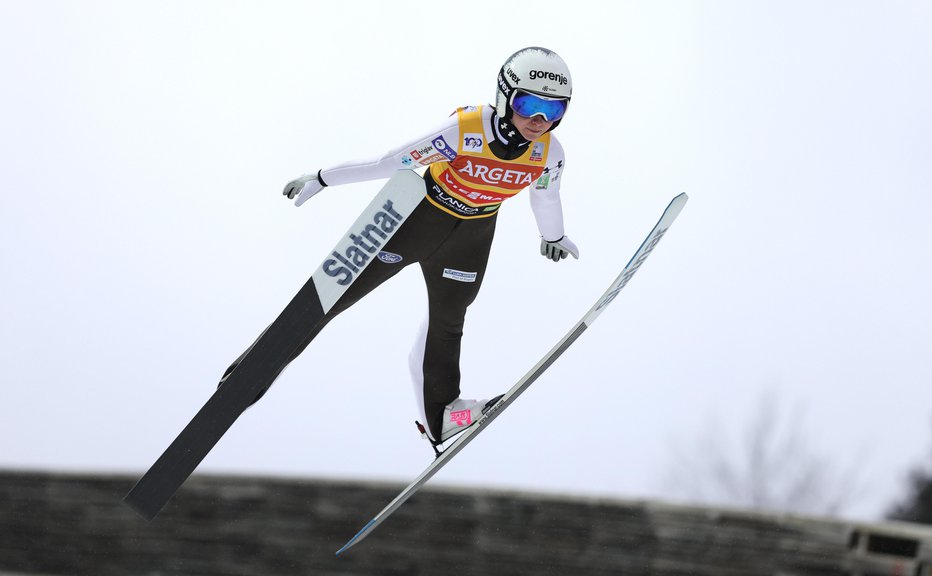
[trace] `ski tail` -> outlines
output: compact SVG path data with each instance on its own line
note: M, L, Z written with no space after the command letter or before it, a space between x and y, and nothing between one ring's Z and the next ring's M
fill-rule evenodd
M340 549L335 554L339 555L353 546L365 538L382 520L378 518L374 518L369 522Z
M256 346L246 354L224 383L214 393L152 466L138 481L124 498L124 502L147 521L155 517L221 438L261 391L270 386L277 372L270 374L268 366L283 366L298 345L290 335L302 329L302 324L314 326L323 318L324 312L317 297L315 282L311 277L262 336Z
M421 475L410 484L390 503L371 520L336 553L339 555L360 542L412 496L452 458L548 369L586 330L627 284L659 242L682 209L689 197L684 193L675 197L668 206L659 220L619 275L592 307L529 372L510 389L472 425L468 428L423 471Z
M372 259L361 265L357 263L351 268L339 268L337 260L326 259L281 313L244 356L235 369L158 459L124 498L124 502L146 520L153 519L260 392L268 388L302 343L301 339L312 328L318 325L328 311ZM386 243L425 196L423 179L411 170L403 170L396 173L374 198L333 250L332 255L337 259L354 245L353 237L377 224L381 225L379 236Z

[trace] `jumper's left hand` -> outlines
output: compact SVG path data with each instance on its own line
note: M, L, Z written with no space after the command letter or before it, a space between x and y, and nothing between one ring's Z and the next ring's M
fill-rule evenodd
M571 254L574 258L578 259L579 253L577 246L566 236L564 236L558 240L552 241L548 241L542 238L541 242L540 253L545 257L557 262Z

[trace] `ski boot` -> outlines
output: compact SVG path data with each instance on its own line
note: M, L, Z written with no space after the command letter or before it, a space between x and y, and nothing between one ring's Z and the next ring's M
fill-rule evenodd
M463 432L476 422L505 395L501 394L490 400L473 400L457 399L445 406L443 416L440 440L432 439L424 426L417 421L416 424L423 437L431 441L436 454L440 454L438 447L448 440Z

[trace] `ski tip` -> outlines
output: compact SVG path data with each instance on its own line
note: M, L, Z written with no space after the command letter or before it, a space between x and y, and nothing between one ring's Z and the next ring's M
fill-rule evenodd
M368 523L355 535L340 549L336 553L337 556L341 555L342 553L350 548L360 541L365 537L376 522L374 518Z
M350 548L355 545L358 540L358 534L350 540L341 548L334 554L337 556L339 556L344 552Z
M671 200L666 209L662 218L667 218L671 221L676 218L685 205L689 198L686 193L680 193Z

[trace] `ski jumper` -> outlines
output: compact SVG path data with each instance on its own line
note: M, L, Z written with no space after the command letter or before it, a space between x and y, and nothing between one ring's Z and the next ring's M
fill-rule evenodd
M438 129L372 160L352 162L319 171L320 179L328 186L390 177L395 170L424 168L425 197L382 249L377 260L365 269L315 328L308 331L293 358L297 357L327 323L406 266L416 262L422 270L428 294L428 313L408 360L420 414L432 437L439 440L444 407L460 396L460 346L467 307L475 300L483 281L499 209L503 201L530 187L532 208L543 239L558 240L564 235L559 189L564 151L550 132L530 143L517 136L511 125L498 119L492 106L462 107Z

